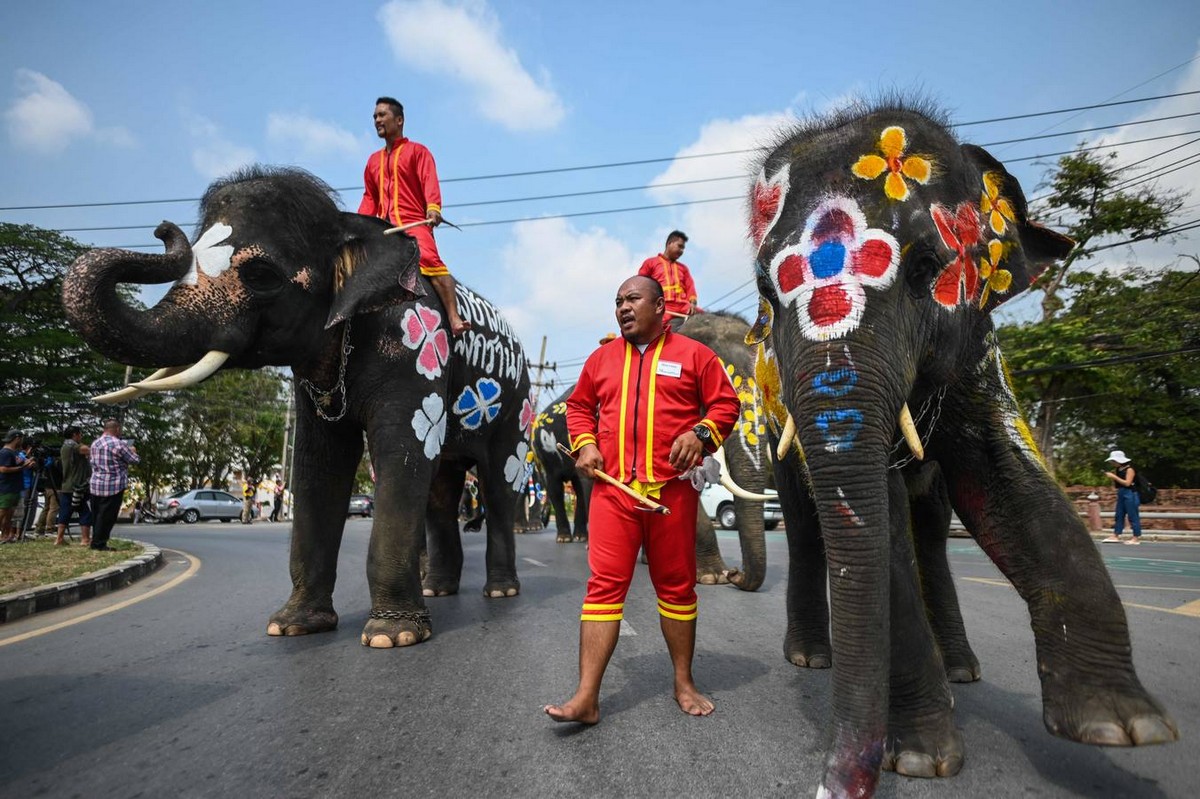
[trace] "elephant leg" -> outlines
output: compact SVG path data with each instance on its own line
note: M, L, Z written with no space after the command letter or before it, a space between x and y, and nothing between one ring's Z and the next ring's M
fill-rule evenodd
M697 511L696 524L696 582L704 585L725 584L729 582L728 574L729 570L720 553L714 525L701 504Z
M927 489L911 496L911 512L916 556L924 605L950 682L965 683L979 680L981 676L980 664L969 643L947 556L948 535L951 513L944 480L936 468Z
M889 476L889 506L891 510L890 555L891 626L888 730L882 767L907 776L920 777L944 777L958 774L963 762L963 744L952 718L953 701L942 659L936 647L917 580L915 556L908 528L907 490L900 475L893 471Z
M955 509L981 547L1007 577L1028 605L1036 644L1038 671L1042 684L1044 724L1052 734L1085 743L1128 746L1168 742L1178 739L1177 726L1159 703L1142 686L1132 663L1130 638L1124 610L1107 571L1080 517L1028 446L1017 446L1004 432L1005 428L992 425L989 432L957 437L954 460L941 459ZM987 407L977 398L964 401L963 406ZM963 419L970 422L970 411L961 405Z
M833 659L829 625L829 607L826 586L827 574L826 557L815 506L801 472L801 465L794 455L774 468L779 497L784 516L789 555L787 597L787 628L784 640L784 656L796 666L821 669L830 668Z
M550 503L554 509L557 543L569 543L571 539L571 529L566 512L564 482L557 476L547 478L546 489Z
M515 542L513 528L515 513L515 492L504 476L504 459L489 456L489 465L480 464L480 478L488 509L486 529L487 538L486 551L487 578L483 589L484 595L490 598L512 597L519 594L520 586L516 571L515 558ZM498 464L492 465L490 461L499 460ZM502 448L500 452L512 452Z
M423 443L410 435L396 436L396 425L385 425L368 431L377 480L374 516L367 560L367 575L372 608L361 636L362 644L377 648L412 645L428 639L432 633L430 618L422 596L419 562L425 545L426 508L434 473L434 463L425 456ZM411 418L411 409L387 414L392 418Z
M290 548L290 571L293 589L288 601L269 618L267 633L272 636L291 636L335 630L339 621L332 599L336 578L337 561L355 472L362 453L362 431L351 423L333 424L317 419L308 398L298 390L297 437L292 489L296 498Z
M587 543L589 536L589 524L590 498L593 486L593 481L577 473L573 480L573 486L575 490L576 504L574 520L575 524L574 541Z
M461 465L443 459L433 480L426 515L427 566L422 575L422 594L427 597L452 595L458 592L463 563L463 547L457 519L457 499L462 493L466 472Z

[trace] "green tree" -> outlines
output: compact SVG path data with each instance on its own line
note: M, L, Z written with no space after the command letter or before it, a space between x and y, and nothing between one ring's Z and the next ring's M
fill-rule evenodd
M1039 221L1074 238L1076 247L1064 261L1049 268L1033 286L1042 292L1042 323L1051 328L1041 341L1039 356L1049 363L1075 364L1095 358L1097 352L1103 351L1103 340L1092 338L1097 327L1077 318L1060 324L1057 317L1072 301L1062 293L1072 285L1067 279L1073 267L1091 262L1099 251L1111 248L1116 240L1154 238L1168 234L1187 195L1161 190L1133 170L1115 165L1115 153L1101 155L1081 150L1060 159L1047 182L1050 192L1035 213ZM1048 372L1036 383L1040 392L1033 404L1034 433L1052 473L1056 472L1055 457L1056 430L1063 398L1077 393L1089 378L1062 371Z

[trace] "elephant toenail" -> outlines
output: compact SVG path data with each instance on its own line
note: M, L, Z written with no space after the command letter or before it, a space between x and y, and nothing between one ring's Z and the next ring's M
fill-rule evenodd
M395 646L395 644L389 636L382 634L375 634L370 639L369 646L372 648L391 648Z
M408 646L416 643L417 641L415 634L409 631L405 631L398 634L396 641L396 646Z
M423 596L428 597L432 597L436 595L433 589L425 588L422 592Z
M281 636L284 634L282 629L279 624L275 622L270 622L267 628L267 634L270 636Z

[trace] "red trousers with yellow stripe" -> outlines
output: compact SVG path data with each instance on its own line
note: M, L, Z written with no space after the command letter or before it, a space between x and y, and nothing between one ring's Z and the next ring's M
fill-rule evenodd
M639 510L640 504L613 486L597 481L593 489L589 511L589 566L591 571L581 617L582 621L616 621L622 619L625 598L633 576L639 549L645 547L651 579L657 593L659 614L669 618L686 621L697 617L695 534L698 494L688 480L670 479L663 485L658 502L671 510L669 515Z

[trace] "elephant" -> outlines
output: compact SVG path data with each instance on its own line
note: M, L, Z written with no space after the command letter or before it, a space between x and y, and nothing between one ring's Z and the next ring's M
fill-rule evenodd
M990 312L1025 289L1054 261L1067 255L1074 242L1030 220L1020 184L981 147L956 141L939 110L901 100L851 108L801 123L767 146L748 190L748 226L761 305L751 340L763 341L778 378L777 399L789 417L781 437L804 451L789 459L778 488L802 523L787 523L791 559L789 594L807 547L823 547L827 564L833 649L832 735L818 796L864 796L873 794L881 766L913 776L951 776L963 765L963 745L952 719L953 700L913 568L911 485L928 462L937 464L950 505L1028 605L1035 639L1045 727L1054 735L1097 745L1143 745L1177 740L1178 729L1161 704L1143 688L1133 667L1127 622L1116 591L1080 518L1047 470L1014 398ZM801 533L805 526L819 527L819 537Z
M574 388L573 384L545 410L536 416L533 426L532 449L543 470L545 481L544 486L555 517L558 543L586 542L588 538L588 505L593 481L585 477L575 469L574 461L557 449L559 444L568 445L569 441L566 425L566 401ZM571 484L575 495L574 528L573 532L566 511L564 486L567 482Z
M254 166L212 183L202 198L196 239L190 243L179 227L164 221L155 232L167 252L151 255L112 249L89 250L72 264L64 281L63 301L68 319L88 344L109 358L137 367L163 367L142 382L98 399L121 401L198 382L219 368L291 367L298 411L293 486L296 502L290 553L291 595L268 621L268 635L298 635L334 630L339 622L332 601L346 506L366 437L377 481L367 569L371 605L360 640L376 649L415 644L429 638L433 628L422 595L457 592L464 557L456 517L466 469L475 464L489 513L484 595L497 598L519 594L512 516L528 449L526 438L533 416L525 354L510 325L486 299L460 284L457 302L474 327L451 341L442 305L418 269L418 244L406 235L388 236L384 221L339 210L328 185L303 170ZM118 283L168 283L175 283L152 309L134 310L114 290ZM422 584L419 561L428 526L428 571Z

